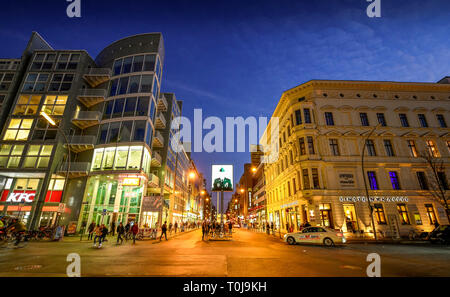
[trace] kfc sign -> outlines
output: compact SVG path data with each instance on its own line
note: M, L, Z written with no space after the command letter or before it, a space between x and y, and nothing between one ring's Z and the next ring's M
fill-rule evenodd
M6 202L15 203L32 203L35 197L35 192L14 192L10 194L6 201Z

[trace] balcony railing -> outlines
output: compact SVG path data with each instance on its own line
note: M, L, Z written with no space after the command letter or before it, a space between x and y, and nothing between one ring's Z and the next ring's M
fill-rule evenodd
M88 84L92 87L95 87L101 84L106 82L110 79L112 71L108 68L92 68L88 70L88 72L83 75L83 77Z
M162 94L161 94L158 99L157 102L157 110L160 111L167 111L168 105L167 101L164 95Z
M164 145L164 139L160 132L158 131L156 131L155 136L153 139L153 145L156 147L163 147Z
M82 129L83 129L99 124L101 116L101 113L97 111L80 111L76 112L72 120L72 123Z
M69 173L69 177L77 177L84 176L88 175L91 165L91 162L70 162ZM66 161L58 168L58 173L61 174L65 175L67 172L68 165Z
M155 124L157 129L164 129L166 126L166 120L164 116L161 112L158 112L156 115Z
M83 135L85 136L78 135L74 135L69 137L69 142L70 150L77 153L88 150L93 148L96 143L96 138L98 137L91 135Z
M162 163L162 158L160 154L156 151L153 151L152 154L151 166L158 167L160 167Z
M104 101L106 97L106 90L104 89L83 89L79 91L78 100L87 107L89 108L95 105Z
M160 181L158 176L157 176L152 173L149 176L149 181L148 183L150 187L154 188L159 187L159 181Z

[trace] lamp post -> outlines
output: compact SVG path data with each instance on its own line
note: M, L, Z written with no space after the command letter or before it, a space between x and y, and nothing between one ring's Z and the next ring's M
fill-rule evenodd
M62 195L63 199L66 192L66 190L68 186L68 178L70 170L70 154L69 141L65 133L48 114L42 111L40 114L48 123L54 127L58 128L57 129L63 136L67 145L68 154L67 161L67 165L64 188ZM55 221L55 225L57 226L59 222L61 214L57 214L57 218Z
M364 183L365 190L368 203L369 211L371 219L372 228L374 233L374 238L376 242L377 240L376 228L375 225L373 215L373 207L369 198L369 190L368 190L366 178L365 173L364 160L365 154L365 150L367 143L368 140L373 133L380 125L381 124L378 124L371 130L364 140L361 158L361 165Z

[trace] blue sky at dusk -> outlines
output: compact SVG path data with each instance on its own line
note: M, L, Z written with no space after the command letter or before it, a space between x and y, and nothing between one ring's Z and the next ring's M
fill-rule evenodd
M424 0L382 0L382 18L367 18L365 0L265 1L260 0L218 1L120 1L82 0L82 18L69 19L65 13L68 3L64 0L43 1L15 0L3 0L0 15L0 58L19 57L33 31L37 31L56 49L86 49L93 58L108 44L125 36L148 32L163 32L166 53L162 84L162 92L174 92L179 100L184 100L183 115L193 117L193 108L203 108L203 116L217 116L223 118L227 116L270 116L283 91L312 79L331 79L435 82L450 73L450 1ZM210 165L214 163L235 164L235 181L242 175L243 163L250 161L248 153L194 153L193 157L200 170L205 172L210 185Z

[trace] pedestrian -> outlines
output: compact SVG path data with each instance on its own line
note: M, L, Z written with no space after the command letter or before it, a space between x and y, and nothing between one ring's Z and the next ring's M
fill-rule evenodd
M274 225L272 221L271 223L271 227L270 225L272 233L273 235L274 233Z
M205 220L202 224L202 240L204 240L205 234L207 238L207 224Z
M111 225L111 230L112 236L115 236L115 228L116 230L115 226L116 228L115 222L112 222Z
M125 229L121 221L119 225L117 228L117 244L118 244L120 239L122 245L123 241L122 235L124 235Z
M108 227L106 227L103 223L101 229L102 234L101 236L101 240L99 244L99 248L101 247L103 242L106 241L106 236L107 236L109 232L108 231Z
M98 238L99 241L99 247L101 246L102 234L102 230L100 225L98 224L97 224L94 230L95 235L94 240L94 245L92 246L96 247L97 246L96 244Z
M165 237L166 241L168 240L167 237L167 225L166 221L165 221L161 228L160 242L161 241L163 234Z
M232 235L232 233L233 225L231 221L228 223L228 227L230 235Z
M267 235L270 235L270 226L268 222L266 224L266 231Z
M307 221L304 225L305 228L310 227L311 227L310 223Z
M172 235L172 231L173 227L172 221L170 224L169 222L169 234Z
M175 222L175 226L174 224L175 230L175 235L177 232L178 226L178 222Z
M129 239L129 235L131 227L130 222L127 222L126 226L125 224L125 239L127 240Z
M135 244L137 233L138 235L139 229L137 223L135 223L131 228L132 235L133 239L133 244Z
M88 240L92 240L93 238L94 228L95 230L96 224L93 222L92 221L88 228L89 235L88 236Z

